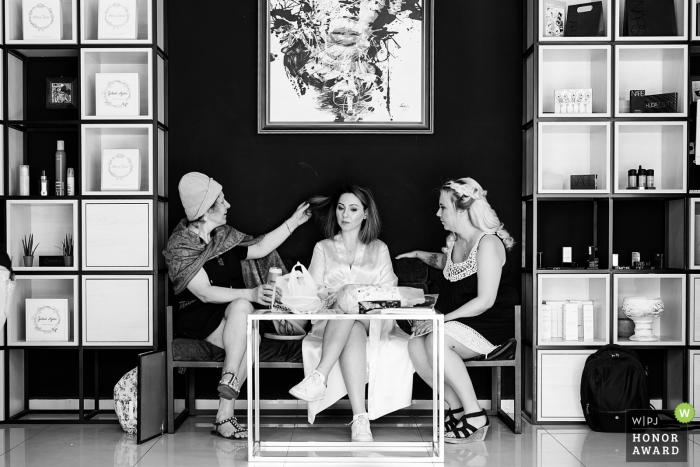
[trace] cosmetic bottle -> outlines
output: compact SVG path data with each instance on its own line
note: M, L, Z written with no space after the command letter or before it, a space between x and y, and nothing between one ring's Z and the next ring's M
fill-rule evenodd
M40 191L40 195L43 196L48 196L48 180L47 178L44 170L42 170L41 174Z
M20 182L19 184L20 190L20 196L29 196L30 192L30 184L29 165L20 165L20 174L19 178Z
M628 170L628 188L637 188L637 170L635 169L632 169Z
M58 139L57 144L57 150L55 154L55 178L56 196L65 196L65 176L66 158L66 154L64 148L64 141Z
M641 164L638 169L637 172L637 187L640 189L644 189L646 186L646 170L642 168Z
M651 189L655 188L654 181L654 170L652 169L647 169L646 185L647 189Z
M66 184L66 188L67 196L74 196L75 194L75 190L74 185L75 181L74 176L74 172L73 168L68 168L67 171Z

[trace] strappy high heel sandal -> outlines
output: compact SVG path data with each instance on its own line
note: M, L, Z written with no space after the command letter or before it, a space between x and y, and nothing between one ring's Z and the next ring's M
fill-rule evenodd
M235 436L241 433L247 432L247 429L242 427L238 422L235 416L220 422L214 421L213 424L214 428L211 432L212 435L228 439L236 440L245 439L245 437L241 436ZM226 423L230 423L234 428L234 432L229 436L225 436L218 431L218 428Z
M458 407L460 408L446 410L445 413L446 419L444 423L445 431L452 431L458 424L460 419L454 416L456 414L464 411L463 407Z
M232 400L236 399L239 395L240 391L240 383L238 379L237 375L231 372L223 372L222 375L220 382L219 380L218 390L220 397L227 400ZM224 380L226 375L231 375L228 381Z
M490 423L489 419L484 409L480 410L482 411L464 415L460 420L462 426L456 426L446 434L444 442L456 444L463 444L481 441L485 439ZM482 415L486 417L486 424L478 429L471 424L467 423L467 419L482 416Z

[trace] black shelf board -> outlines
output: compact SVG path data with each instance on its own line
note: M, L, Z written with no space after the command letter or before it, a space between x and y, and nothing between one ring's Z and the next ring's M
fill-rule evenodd
M608 193L598 192L592 189L590 193L545 193L536 195L537 199L543 201L568 201L575 200L579 201L584 200L593 200L608 199L611 195Z
M576 269L564 268L562 269L537 269L537 274L609 274L611 270L605 269Z
M7 345L5 346L7 350L17 349L20 350L38 349L45 350L58 350L79 351L79 345L65 346L58 346L49 344L45 345L20 345L14 344L12 345ZM19 272L15 274L20 274Z
M612 120L612 116L605 116L603 115L597 116L593 113L589 114L585 117L575 117L575 119L571 117L567 117L567 114L558 114L551 112L553 113L546 113L542 116L538 116L538 121L551 122L575 122L573 123L582 122L607 122Z
M81 122L80 120L56 120L52 121L44 120L7 120L7 126L21 130L44 130L57 131L63 129L73 131L79 131L79 127Z
M613 274L685 274L689 271L685 269L672 269L667 268L663 269L612 269L610 272Z
M671 269L667 268L663 269L602 269L537 269L536 274L651 274L680 274L693 273L693 270L679 269ZM523 272L532 272L530 269L522 268ZM700 273L700 270L694 270L696 273Z
M111 194L99 195L80 195L80 199L87 200L109 200L111 201L116 199L120 200L124 199L129 200L129 199L136 200L150 200L154 199L154 194L132 195L120 195L119 192L108 192Z
M646 199L653 199L657 200L662 199L672 200L679 199L683 199L688 197L688 193L656 193L655 190L629 190L629 193L616 193L612 195L613 199L635 200L642 201Z
M99 346L87 346L83 345L82 348L84 351L87 350L142 350L143 352L157 350L156 345L146 346L107 346L103 345Z
M23 196L11 195L1 196L0 199L11 201L18 200L41 201L51 200L54 201L58 200L63 201L79 201L82 197L74 196Z
M165 132L168 132L169 130L169 129L168 125L166 125L158 121L157 123L157 127Z

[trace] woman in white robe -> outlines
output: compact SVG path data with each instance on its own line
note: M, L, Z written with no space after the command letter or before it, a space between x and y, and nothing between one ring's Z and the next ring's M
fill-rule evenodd
M408 335L401 330L393 320L322 320L313 322L312 330L303 342L302 351L306 378L289 392L308 403L308 421L313 423L317 414L348 394L353 412L352 441L372 441L369 421L410 405L414 369L407 351ZM376 238L380 228L380 220L370 190L352 185L341 190L339 196L328 198L329 214L322 225L328 238L316 244L309 270L316 283L334 291L345 284L369 284L396 287L398 280L393 271L388 247ZM369 382L368 411L365 407L365 386Z

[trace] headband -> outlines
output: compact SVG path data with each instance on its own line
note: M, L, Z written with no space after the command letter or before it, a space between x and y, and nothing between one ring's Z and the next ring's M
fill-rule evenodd
M453 190L461 196L465 196L471 198L475 200L479 199L483 199L479 192L479 188L464 184L459 184L453 181L447 184L447 187Z

